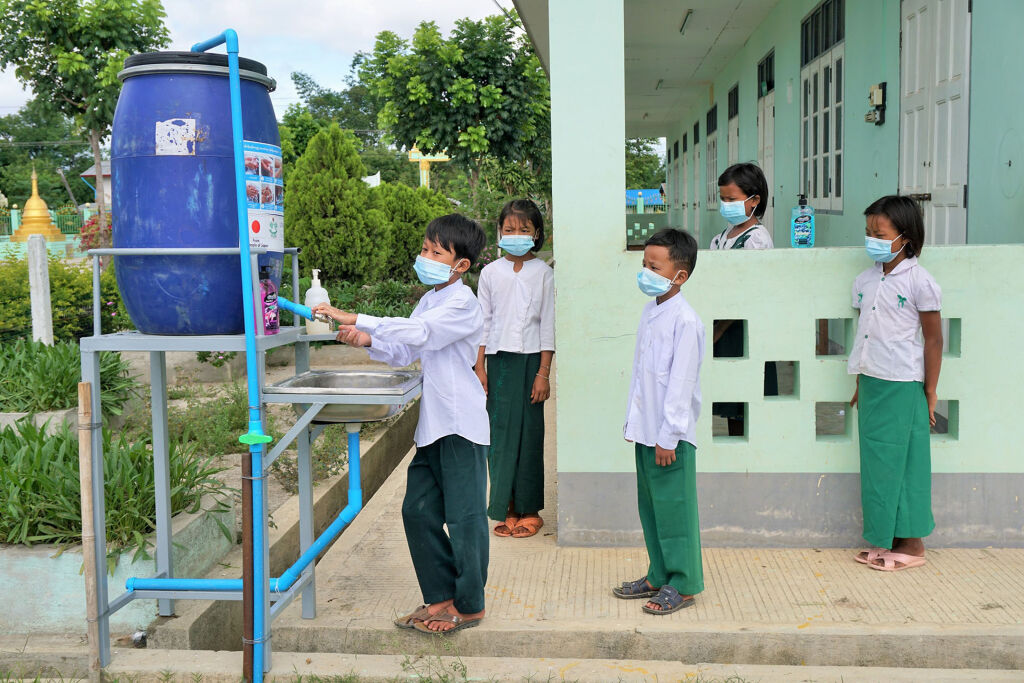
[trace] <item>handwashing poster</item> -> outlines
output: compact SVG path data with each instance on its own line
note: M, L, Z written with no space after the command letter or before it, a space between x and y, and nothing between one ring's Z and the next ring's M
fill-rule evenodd
M277 146L253 141L243 141L246 193L249 224L250 246L281 252L284 248L284 234L283 208L284 194L282 157L281 148Z

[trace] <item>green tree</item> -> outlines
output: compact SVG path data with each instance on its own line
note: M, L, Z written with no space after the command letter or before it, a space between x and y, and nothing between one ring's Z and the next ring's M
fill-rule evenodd
M165 46L170 36L163 22L165 14L160 0L0 0L0 25L5 29L0 36L0 70L14 65L17 79L32 89L36 98L76 121L86 131L96 165L100 167L102 160L100 143L109 133L121 84L116 77L127 56ZM105 220L105 199L101 182L97 184L96 203L101 222Z
M547 78L526 36L516 34L517 23L507 16L494 16L478 21L460 19L449 37L445 39L434 22L421 22L410 42L387 30L378 34L372 54L360 55L359 77L379 105L378 123L397 144L408 149L415 146L425 153L445 152L467 172L471 194L475 195L480 178L482 159L490 155L504 161L529 164L549 147L543 138L549 129L550 96Z
M391 276L400 276L413 273L410 268L415 257L420 251L427 224L435 218L452 212L453 208L450 202L442 195L426 188L413 188L401 183L384 183L371 191L373 205L386 215L390 225L390 233L392 237L391 247L386 264L386 272Z
M376 101L370 94L367 86L359 81L357 69L365 57L358 53L352 63L349 74L345 78L346 89L342 90L334 90L323 87L314 81L312 77L302 72L291 73L293 82L306 107L315 118L337 122L342 128L351 130L364 145L371 148L380 142L381 135L377 128L378 109Z
M40 195L52 208L70 202L77 204L93 200L93 191L77 176L91 164L88 144L81 136L73 121L33 98L16 113L0 117L0 187L12 203L23 204L31 192L31 173L33 166L37 169ZM59 175L58 169L64 172L73 196L69 198L68 189Z
M290 241L303 250L304 274L317 267L332 281L364 281L378 278L383 274L392 242L390 225L385 214L373 205L369 189L362 179L365 169L359 157L354 136L334 123L313 136L304 152L297 160L289 183L285 214Z
M659 188L661 183L665 182L666 172L664 161L656 151L656 140L649 138L630 138L626 140L625 152L626 174L626 188L633 189L646 189Z

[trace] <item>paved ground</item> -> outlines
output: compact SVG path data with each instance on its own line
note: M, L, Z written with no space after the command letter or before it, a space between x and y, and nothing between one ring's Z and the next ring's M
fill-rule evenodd
M693 607L665 617L642 615L639 602L614 599L609 588L623 580L641 577L647 569L643 548L559 548L555 511L554 429L548 431L548 477L545 526L533 539L492 539L486 622L453 638L453 650L463 656L495 657L506 656L645 659L730 663L1003 668L1024 668L1024 549L930 550L925 568L895 573L876 572L852 561L853 549L704 549L706 589ZM303 621L295 604L275 622L275 647L281 651L383 654L413 652L431 637L395 630L390 619L419 605L421 600L406 547L399 512L410 454L318 566L318 619Z

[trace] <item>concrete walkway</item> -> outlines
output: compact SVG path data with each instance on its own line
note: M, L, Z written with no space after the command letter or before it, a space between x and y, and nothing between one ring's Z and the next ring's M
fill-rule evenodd
M573 548L557 546L554 428L548 431L546 526L533 539L492 538L486 621L478 627L457 634L445 642L443 653L465 657L505 657L642 660L760 665L1024 670L1024 549L933 549L924 568L894 573L874 571L852 561L853 549L704 549L706 589L694 607L663 617L642 614L639 602L614 599L611 586L645 575L647 559L643 548ZM400 515L409 455L317 567L318 617L303 621L295 604L274 623L275 651L394 655L435 651L439 638L396 629L391 619L420 605L421 599L407 550ZM548 405L548 424L553 426L553 400Z

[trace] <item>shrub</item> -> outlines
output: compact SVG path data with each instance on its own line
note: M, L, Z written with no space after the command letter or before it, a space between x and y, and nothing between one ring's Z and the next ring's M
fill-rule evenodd
M378 208L386 215L391 227L392 240L391 249L386 262L386 271L389 276L405 279L414 279L412 264L416 256L420 251L427 224L435 218L452 212L452 204L442 195L427 188L419 188L415 189L401 183L384 183L370 191L374 206Z
M288 195L285 208L289 241L303 250L305 269L319 268L328 280L347 280L364 281L376 279L384 272L392 241L390 226L384 214L372 204L369 187L361 180L366 171L358 155L355 137L334 124L314 135L289 177Z
M112 234L110 217L107 213L104 223L100 224L98 215L93 216L83 224L78 237L81 250L85 251L91 249L104 248L108 248L112 246Z
M77 405L77 385L81 376L79 346L70 342L58 342L52 347L42 343L18 339L0 346L0 411L25 412L40 412L72 408ZM118 353L102 352L100 356L101 402L104 415L121 415L124 404L138 392L139 384L129 372L129 366Z
M0 511L0 543L32 545L42 543L73 544L81 542L81 508L77 435L68 426L50 437L26 419L0 429ZM154 530L155 491L151 452L146 439L129 441L123 433L115 438L106 430L103 435L107 546L112 550L107 562L115 562L121 551L135 546L137 557L146 555L147 535ZM172 514L184 511L199 512L203 495L214 494L219 510L227 487L213 475L221 471L208 458L198 456L195 448L172 442L169 452ZM227 528L221 529L232 539Z

